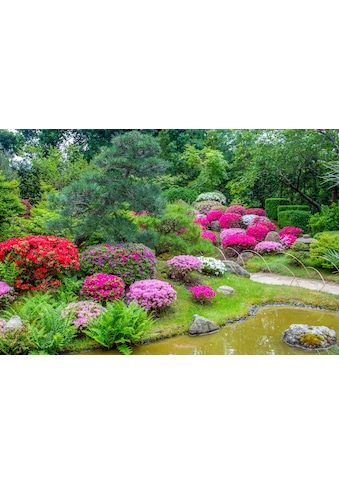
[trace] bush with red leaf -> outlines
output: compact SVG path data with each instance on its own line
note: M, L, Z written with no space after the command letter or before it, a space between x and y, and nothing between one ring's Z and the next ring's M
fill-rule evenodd
M59 286L61 283L59 276L64 272L76 270L80 268L79 256L77 247L65 238L50 236L27 236L19 238L12 238L6 241L0 243L0 262L7 260L15 263L19 272L18 278L14 284L15 288L23 290L39 290L48 291L50 288Z

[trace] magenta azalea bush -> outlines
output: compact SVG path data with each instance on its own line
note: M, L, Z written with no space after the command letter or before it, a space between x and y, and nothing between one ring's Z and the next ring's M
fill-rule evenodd
M291 226L287 226L283 228L282 228L280 232L279 233L280 237L282 238L287 235L292 235L298 237L299 232L303 232L303 229L297 227Z
M7 304L13 302L16 296L15 296L14 292L14 288L7 284L6 282L0 281L0 308L5 306Z
M148 279L134 282L130 287L126 297L127 303L134 301L140 306L144 307L147 310L153 310L157 312L162 311L173 303L176 299L176 292L171 284L157 279Z
M260 208L249 208L245 210L245 214L248 214L260 216L266 216L266 211L264 209Z
M220 234L220 239L222 245L223 242L226 238L235 234L244 234L246 233L245 229L239 228L234 228L230 229L226 229L222 230Z
M125 287L124 281L119 277L115 275L109 274L100 273L96 273L96 274L86 277L85 281L82 287L80 294L90 299L101 301L112 301L120 298L124 295Z
M258 242L263 241L268 233L269 233L271 229L266 225L261 223L262 224L257 224L250 226L246 229L246 234L249 236L253 237Z
M259 243L254 247L254 251L255 251L261 254L275 253L279 252L283 252L284 248L282 244L280 243L268 241L264 241Z
M70 314L73 318L73 324L81 330L83 329L99 316L103 312L107 310L104 307L97 303L92 301L80 301L71 303L63 310L61 317L63 318Z
M155 278L156 272L156 262L154 253L148 247L141 244L133 243L124 243L119 245L101 244L90 248L84 251L81 258L81 269L87 274L102 273L115 275L121 277L127 286L135 281L148 278L151 279Z
M253 249L257 242L255 238L242 233L238 233L227 237L223 240L222 245L222 247L230 248L230 247L234 249L238 252L240 252L247 249Z
M198 215L193 222L195 224L197 224L201 226L201 227L205 227L208 223L208 221L206 217L201 215Z
M234 228L240 227L241 219L242 216L240 214L232 213L225 213L219 218L220 227L225 229Z
M225 213L236 213L242 215L244 215L246 210L243 206L239 205L230 205L225 211Z
M196 285L198 286L190 287L189 290L192 294L194 300L200 304L204 304L212 301L212 298L216 296L216 294L213 289L209 286L203 285Z
M282 237L280 235L280 241L282 245L286 247L290 247L293 245L297 238L295 235L291 234L287 234Z
M187 255L180 255L174 257L167 262L169 269L169 274L171 278L184 281L187 277L192 271L201 271L202 266L202 262L200 261L198 257Z
M220 218L224 213L223 211L217 210L213 210L209 212L208 212L206 216L207 221L210 222L215 221L220 219Z
M210 231L204 230L206 231L202 231L201 236L201 237L205 239L209 239L212 243L216 244L217 240L217 238L216 234Z
M271 230L275 230L275 226L271 221L270 219L265 216L257 216L257 217L252 219L249 224L249 225L253 225L260 224L270 225L273 229L269 229Z

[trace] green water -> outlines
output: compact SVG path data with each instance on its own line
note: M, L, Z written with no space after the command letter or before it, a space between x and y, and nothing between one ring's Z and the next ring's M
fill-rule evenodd
M299 349L286 345L282 338L284 331L293 323L313 325L323 325L334 329L339 337L339 312L335 312L289 307L272 306L260 308L255 315L241 321L224 326L218 333L197 337L191 337L187 335L172 338L133 348L133 355L232 355L268 355L272 354L279 355L314 355L318 352ZM92 355L117 355L118 351L99 351L90 353ZM328 354L322 350L322 354Z

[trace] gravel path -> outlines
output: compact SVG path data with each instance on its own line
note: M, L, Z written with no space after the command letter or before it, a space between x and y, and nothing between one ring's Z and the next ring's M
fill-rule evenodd
M257 272L259 273L252 273L250 279L257 282L269 284L280 285L298 286L300 287L339 295L339 284L327 281L326 280L325 284L319 279L307 279L296 277L281 275L273 273Z

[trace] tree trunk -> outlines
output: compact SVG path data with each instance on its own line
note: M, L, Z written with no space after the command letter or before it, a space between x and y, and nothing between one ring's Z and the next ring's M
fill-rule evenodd
M284 183L298 193L306 200L312 205L317 208L318 211L321 212L321 205L319 204L314 200L306 194L303 192L297 187L289 180L288 180L286 176L281 173L279 174L282 181Z
M333 203L337 203L338 193L338 185L337 185L333 188L332 193L332 201Z

